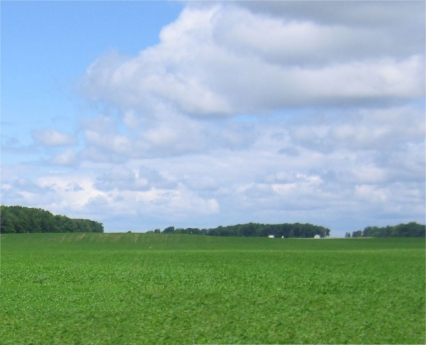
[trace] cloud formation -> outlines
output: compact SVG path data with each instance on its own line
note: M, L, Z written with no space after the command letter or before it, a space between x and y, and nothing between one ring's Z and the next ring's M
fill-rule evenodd
M46 146L68 146L74 144L75 140L68 134L63 132L52 129L47 129L43 130L33 131L32 135L35 140L40 144Z
M52 149L49 161L52 167L69 167L58 174L44 171L31 185L44 190L41 203L54 210L98 215L116 230L131 227L141 230L173 224L177 226L213 226L246 222L310 222L331 227L335 235L364 226L424 219L425 134L424 103L425 90L424 29L424 3L418 2L282 2L189 3L177 19L159 32L160 42L134 56L124 56L117 51L107 52L91 64L82 80L79 93L100 110L98 117L82 121L77 131L81 143L62 132L51 129L32 133L39 144ZM33 197L28 187L10 174L2 188L10 200L31 203Z
M163 29L160 35L161 44L142 52L135 58L126 58L109 54L98 59L88 70L86 78L86 90L94 100L107 100L119 108L130 107L151 113L158 109L146 109L150 104L153 108L159 102L185 114L197 117L236 115L244 113L266 114L271 111L292 107L321 106L356 106L372 104L382 105L422 97L424 89L424 63L421 50L407 49L410 54L394 56L388 46L399 46L399 40L387 34L383 36L382 30L315 22L315 17L297 20L263 15L235 6L216 5L209 7L185 9L176 21Z

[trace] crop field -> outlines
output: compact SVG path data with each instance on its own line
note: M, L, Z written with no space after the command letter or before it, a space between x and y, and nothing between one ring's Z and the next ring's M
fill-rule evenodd
M214 237L197 235L68 233L64 234L1 234L0 344L293 344L358 344L425 344L425 240L420 238L348 239L283 239Z

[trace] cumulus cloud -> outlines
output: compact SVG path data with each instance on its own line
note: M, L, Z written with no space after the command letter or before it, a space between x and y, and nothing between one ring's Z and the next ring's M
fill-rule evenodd
M75 151L74 150L70 148L60 153L56 154L50 159L50 163L61 166L70 166L78 164L78 157Z
M177 187L177 183L171 179L157 171L148 167L142 166L137 170L133 170L126 166L114 166L106 172L97 177L97 181L94 185L97 189L105 191L117 190L122 191L144 191L152 189L173 189Z
M379 28L388 34L388 29L393 29L397 26L397 30L403 34L410 37L410 40L403 42L417 50L422 43L421 36L424 32L416 31L424 22L424 17L422 12L425 8L424 3L418 2L403 3L398 1L384 3L367 1L363 2L343 1L336 1L333 3L323 3L315 1L309 2L285 1L258 1L237 3L238 5L247 8L254 13L259 13L287 20L300 21L310 21L317 22L323 25L343 25L350 28L357 27L364 27L368 29ZM412 38L412 32L409 32L415 27L417 36ZM195 2L190 5L197 6L204 6L204 4ZM395 46L395 51L398 50Z
M198 121L174 112L159 114L155 120L147 121L143 118L139 121L125 114L123 122L107 116L99 117L83 123L81 129L86 145L81 151L80 155L82 159L99 162L123 162L129 159L153 158L157 157L176 156L190 154L200 154L215 149L225 148L233 150L245 149L253 143L257 135L256 131L251 124L227 120L219 122L210 120Z
M424 2L322 2L259 1L255 2L190 2L175 21L163 28L159 35L160 42L134 56L124 56L117 51L107 52L89 66L80 86L80 94L104 111L81 123L78 132L83 143L80 147L56 148L49 163L63 169L60 174L45 170L31 186L16 180L11 171L2 182L2 190L12 200L29 203L35 200L31 191L43 190L42 203L53 210L96 215L114 225L114 230L122 230L123 221L139 230L173 224L177 226L213 226L250 221L267 222L311 222L331 227L338 234L377 222L422 220L424 216L425 132L424 106L425 74L424 51ZM68 146L74 143L66 133L50 129L33 133L34 140L45 147Z
M347 106L365 104L384 104L421 97L424 91L424 66L422 49L408 50L405 55L397 57L382 47L383 35L371 28L361 26L357 28L315 21L315 17L296 20L260 15L240 6L215 5L206 7L190 7L185 9L176 21L163 29L160 44L142 52L137 57L124 59L107 55L98 59L88 70L85 82L86 92L95 100L107 100L118 107L130 106L145 112L148 104L154 104L159 101L169 105L178 111L197 117L232 115L250 112L258 115L288 107L325 106ZM388 34L384 40L393 48L401 37Z
M293 143L315 150L325 151L330 150L346 149L357 150L381 150L402 149L409 143L423 145L425 134L425 121L423 109L410 106L403 106L383 109L363 109L356 111L345 112L343 116L337 118L334 114L327 116L314 117L308 118L308 121L295 123L291 126L289 134Z
M75 143L75 139L70 135L66 133L52 129L41 130L33 131L32 135L35 140L40 144L46 146L67 146L71 145Z

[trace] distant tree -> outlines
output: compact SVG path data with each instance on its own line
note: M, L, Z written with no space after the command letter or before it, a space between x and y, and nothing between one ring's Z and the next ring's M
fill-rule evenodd
M357 230L359 231L353 231L352 236L354 238L358 237L362 237L363 233L362 230Z
M201 234L201 230L197 228L187 228L185 229L176 229L175 232L185 234Z
M102 232L104 231L102 223L97 222L85 219L73 219L60 215L54 215L48 211L40 209L18 206L5 206L1 205L1 220L2 224L1 229L1 233L22 233L45 232Z
M362 235L365 237L425 237L425 225L419 224L415 222L411 222L406 224L401 224L394 226L379 227L375 226L373 227L369 226L364 229Z
M425 226L414 222L411 222L407 224L400 224L394 227L393 226L392 232L393 236L408 237L425 237Z
M253 222L245 224L239 224L227 226L219 226L215 228L206 229L192 228L181 228L167 227L161 233L189 234L198 234L214 236L234 236L257 237L265 237L273 234L277 237L293 237L312 238L317 235L321 237L329 236L330 230L327 228L307 223L307 224L298 223L290 224L286 223L282 224L268 224L252 223ZM158 229L153 232L161 232Z
M0 212L0 232L3 233L15 233L15 227L12 219L12 215L9 212L5 207L1 206Z
M345 234L345 238L350 238L351 236L350 232L346 232Z
M251 223L247 224L242 227L242 235L247 237L251 237L256 235L256 228L255 224Z

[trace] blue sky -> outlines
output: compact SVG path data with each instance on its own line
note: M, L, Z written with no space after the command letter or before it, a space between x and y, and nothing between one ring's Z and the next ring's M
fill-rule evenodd
M102 54L112 50L128 55L134 54L158 42L161 28L177 17L182 7L180 3L162 2L86 2L72 1L46 2L42 1L26 2L11 2L5 1L1 3L2 17L2 121L6 124L13 123L15 127L19 126L19 131L13 130L13 137L28 145L31 141L31 131L37 128L43 128L53 121L60 122L64 128L74 125L79 116L85 109L78 108L80 102L75 94L74 85L93 61ZM11 132L3 131L3 136L7 137Z
M177 227L212 227L253 221L262 223L307 222L330 227L334 236L371 225L389 225L410 221L425 222L425 56L425 7L422 1L362 2L223 2L97 2L17 2L1 1L1 86L2 204L38 207L73 217L95 219L104 223L106 231L144 231L173 225Z

